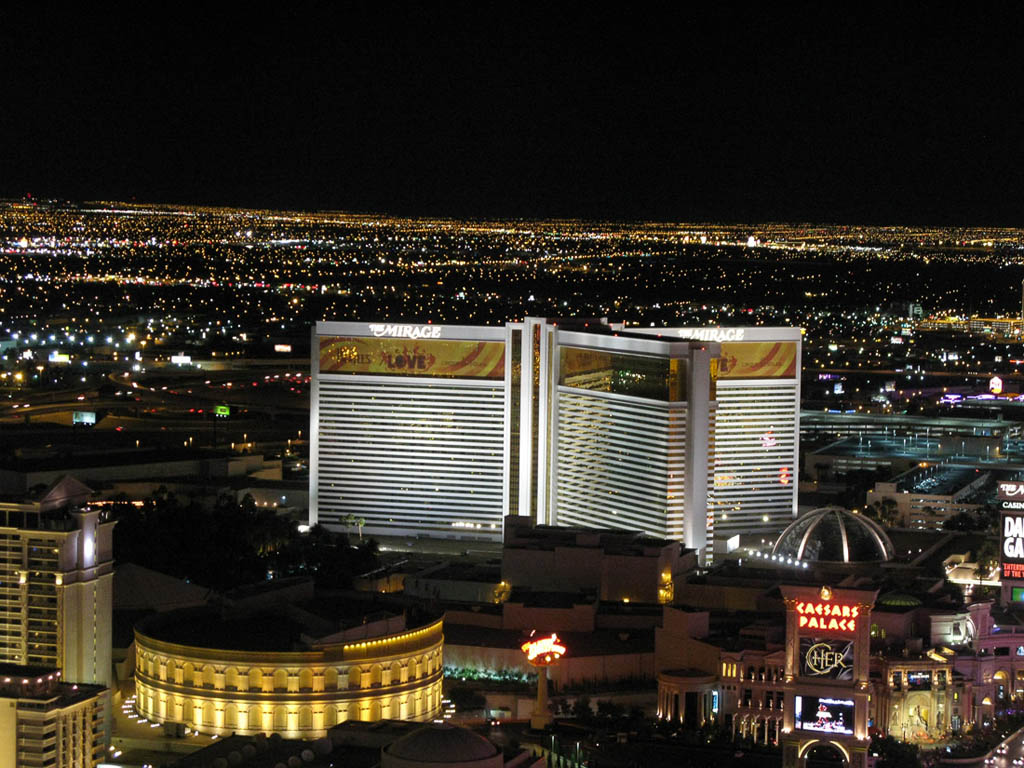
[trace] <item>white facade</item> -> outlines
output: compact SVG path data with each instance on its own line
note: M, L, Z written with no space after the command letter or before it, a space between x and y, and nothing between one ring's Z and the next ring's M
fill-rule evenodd
M643 332L680 338L719 341L722 346L717 383L717 411L714 433L714 476L713 500L715 551L724 551L728 538L739 534L772 538L793 520L797 511L797 476L799 465L799 421L801 350L802 333L799 328L698 328L642 329Z
M550 411L554 450L548 467L551 477L548 522L560 525L620 528L643 531L654 536L682 541L688 547L702 549L707 545L709 450L715 407L711 381L711 361L717 352L717 344L694 344L606 334L560 330L555 334L556 348L609 357L611 368L580 375L559 368L564 355L551 361L550 380L557 382ZM671 377L678 377L677 392L668 394L650 389L643 381L660 377L660 368L676 367ZM609 376L620 378L622 391L610 391ZM630 381L642 385L634 392Z
M414 340L406 336L374 335L374 326L361 323L318 323L314 332L314 363L312 397L310 522L357 532L348 515L363 521L362 531L384 535L467 536L500 539L506 504L507 451L505 329L450 326L393 326L398 329L429 327L431 336ZM503 356L486 370L492 377L479 376L480 368L468 364L448 375L437 374L441 354L437 342L455 342L453 349L468 356L480 349ZM323 370L318 350L332 344L343 351L350 348L367 358L336 372ZM398 355L404 355L402 367L392 374L380 371L398 365ZM412 373L406 373L405 359L413 360Z
M787 328L624 329L603 322L530 318L500 328L320 322L313 330L310 521L353 530L350 516L364 520L366 532L499 539L505 514L520 514L546 524L598 526L639 530L701 548L713 542L721 549L730 535L778 532L795 516L798 457L800 330ZM627 385L626 376L654 376L646 368L656 362L685 370L683 391L676 397L651 396ZM625 361L574 373L562 369L567 349ZM478 366L476 343L494 365Z

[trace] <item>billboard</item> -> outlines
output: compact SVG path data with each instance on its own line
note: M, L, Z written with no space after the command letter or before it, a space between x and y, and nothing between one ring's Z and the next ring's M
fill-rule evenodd
M834 680L853 680L854 644L852 640L844 640L800 637L800 676Z
M798 626L801 631L810 630L823 630L832 632L847 633L855 633L860 610L859 606L832 602L829 597L820 601L798 601L795 606L798 617Z
M1008 579L1015 580L1024 579L1024 511L1013 511L1017 508L1009 510L1004 508L1001 519L1001 542L1000 559L1002 579ZM1002 486L1006 484L1000 483L1000 494L1002 494ZM1009 503L1020 503L1015 501Z
M432 338L350 337L325 336L319 339L319 370L324 373L416 376L421 377L503 379L505 374L505 343L461 340L444 340Z
M735 379L763 379L796 378L797 342L722 342L719 368L719 378L724 380Z
M823 733L853 735L855 704L852 699L796 695L794 701L795 728L802 730Z
M92 411L73 411L72 420L73 425L81 424L84 425L96 425L96 412Z
M997 484L997 499L999 500L1001 509L1006 510L1024 510L1024 483L1020 482L1003 481Z
M927 670L907 671L907 690L911 691L926 690L931 690L932 686L932 673Z

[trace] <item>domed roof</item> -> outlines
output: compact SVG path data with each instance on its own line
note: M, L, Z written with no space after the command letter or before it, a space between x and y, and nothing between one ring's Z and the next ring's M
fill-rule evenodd
M401 759L423 763L449 763L454 764L482 760L496 756L499 750L484 737L468 729L446 723L426 725L398 739L384 750L387 755Z
M876 600L876 605L900 608L914 607L918 607L922 605L922 601L918 597L908 594L900 592L890 592L883 595Z
M893 556L893 546L883 529L873 520L839 507L824 507L807 512L789 525L780 536L771 554L802 561L846 563L889 561Z

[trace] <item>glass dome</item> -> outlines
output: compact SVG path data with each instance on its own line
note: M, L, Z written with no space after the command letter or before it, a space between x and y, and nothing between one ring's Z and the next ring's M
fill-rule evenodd
M810 511L798 518L783 531L772 550L771 554L802 561L848 563L889 561L893 556L893 546L883 529L873 520L839 507L826 507Z

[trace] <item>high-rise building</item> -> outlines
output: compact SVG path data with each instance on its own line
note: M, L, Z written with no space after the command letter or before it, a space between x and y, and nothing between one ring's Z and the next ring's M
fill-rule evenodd
M106 519L104 512L74 503L84 485L66 477L38 502L0 504L0 662L37 667L61 669L65 679L78 683L109 685L111 670L112 581L113 575L112 532L114 523Z
M95 768L103 762L106 741L104 722L109 705L109 690L102 686L64 682L60 671L54 668L0 664L0 765L27 768Z
M318 322L314 330L311 402L311 471L310 522L355 530L353 522L371 533L387 535L468 535L500 539L507 501L509 406L508 344L506 328L455 326Z
M540 523L619 527L679 540L698 550L739 533L781 530L795 513L799 386L800 329L628 329L599 320L528 319L499 328L400 324L318 323L314 330L310 521L346 528L357 517L374 534L500 538L505 514L522 514Z
M557 330L555 337L558 352L547 378L553 383L549 410L548 519L560 525L625 528L685 542L687 546L702 550L708 543L707 510L715 402L712 362L717 354L717 344L681 342L621 334Z
M643 329L648 333L687 339L719 342L721 346L717 378L717 410L714 433L714 484L711 501L714 518L714 537L719 550L727 547L730 538L740 535L773 537L791 522L797 511L797 473L799 465L799 419L801 352L801 332L799 328L734 327L730 328L697 328Z

